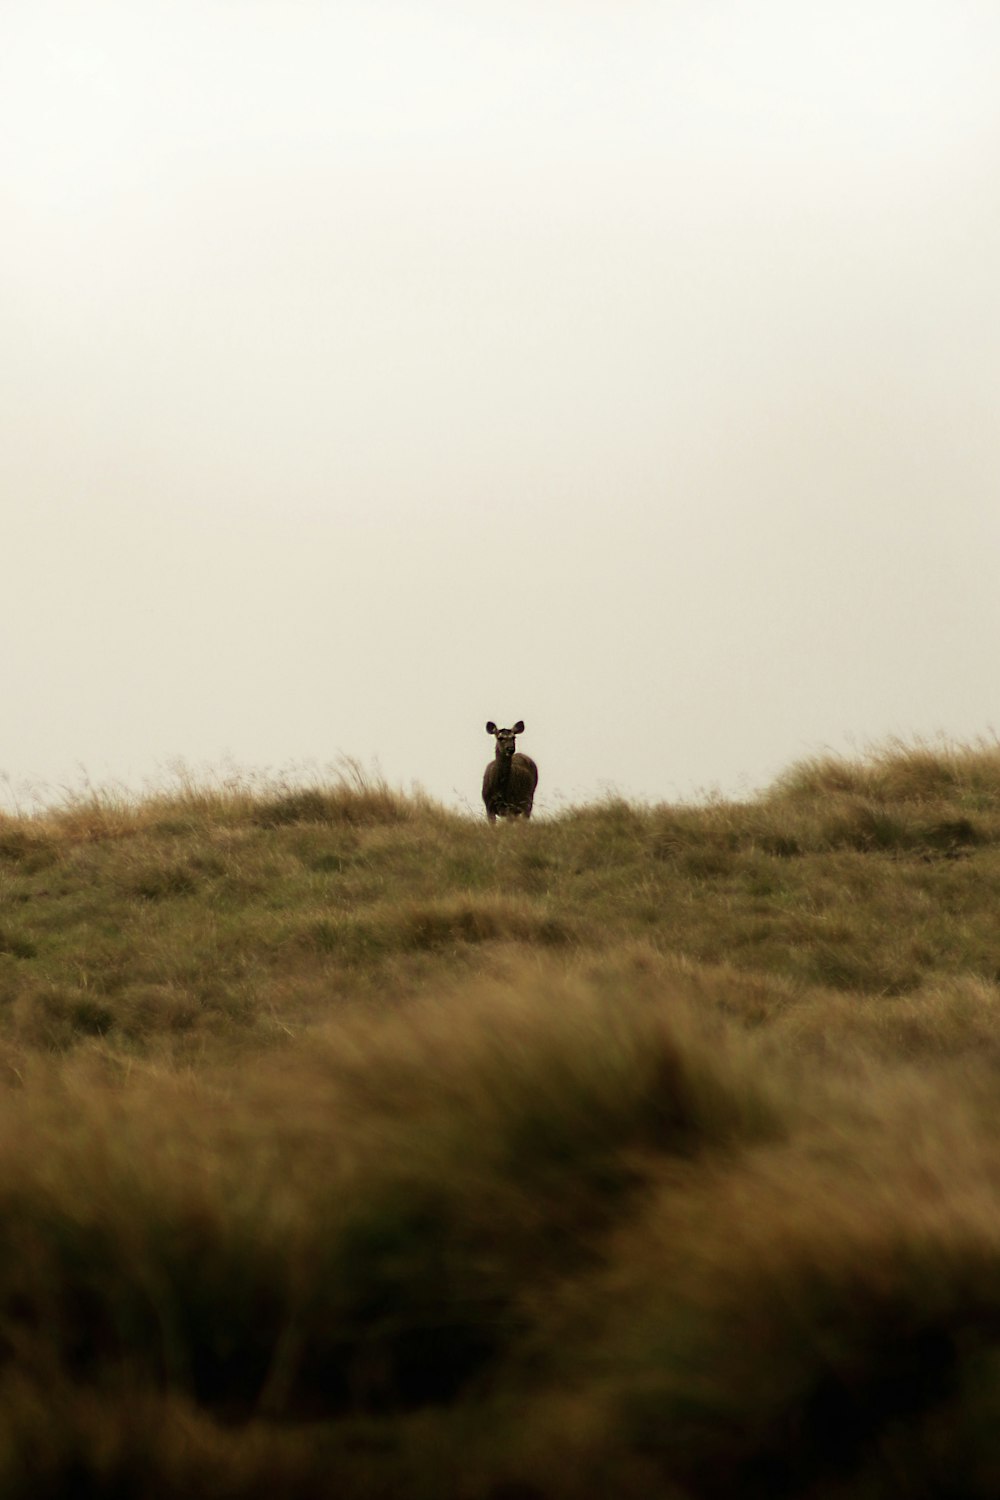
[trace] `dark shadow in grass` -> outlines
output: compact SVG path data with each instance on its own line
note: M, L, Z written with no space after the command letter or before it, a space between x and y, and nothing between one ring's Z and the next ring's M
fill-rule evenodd
M189 867L182 865L172 865L158 866L154 865L143 871L131 882L130 889L133 894L145 900L160 900L193 894L198 889L198 877Z
M20 828L4 828L0 823L0 861L21 866L24 871L29 873L47 868L55 862L57 855L51 841L40 835L28 832Z
M37 956L37 948L32 941L8 929L0 928L0 954L6 954L16 958L29 959Z

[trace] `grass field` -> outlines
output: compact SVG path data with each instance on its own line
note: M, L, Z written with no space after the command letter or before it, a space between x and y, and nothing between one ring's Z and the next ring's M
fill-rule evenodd
M891 747L855 761L823 760L796 767L754 801L647 807L612 800L497 829L354 773L325 786L187 785L139 800L98 793L0 823L0 1493L5 1497L399 1497L434 1500L969 1497L1000 1495L1000 744Z

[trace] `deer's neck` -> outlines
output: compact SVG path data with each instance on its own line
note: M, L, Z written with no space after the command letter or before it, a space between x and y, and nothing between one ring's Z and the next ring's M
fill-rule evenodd
M496 756L497 774L497 784L499 789L505 790L509 781L512 767L513 755L507 756L498 752Z

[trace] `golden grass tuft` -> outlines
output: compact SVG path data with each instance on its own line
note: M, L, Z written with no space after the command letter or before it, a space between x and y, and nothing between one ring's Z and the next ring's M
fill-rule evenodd
M912 802L934 802L945 798L993 807L1000 803L1000 742L994 737L969 745L942 740L938 743L896 738L853 760L832 756L817 757L795 765L779 779L771 795L778 798L811 798L848 793L879 801Z

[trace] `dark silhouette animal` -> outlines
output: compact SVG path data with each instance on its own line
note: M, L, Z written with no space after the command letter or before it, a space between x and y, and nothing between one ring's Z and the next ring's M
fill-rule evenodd
M519 721L511 728L499 728L490 720L486 725L486 731L496 737L495 759L487 765L484 775L482 793L488 819L491 825L495 823L497 816L530 818L538 779L537 766L531 758L515 750L515 737L524 731L524 721Z

